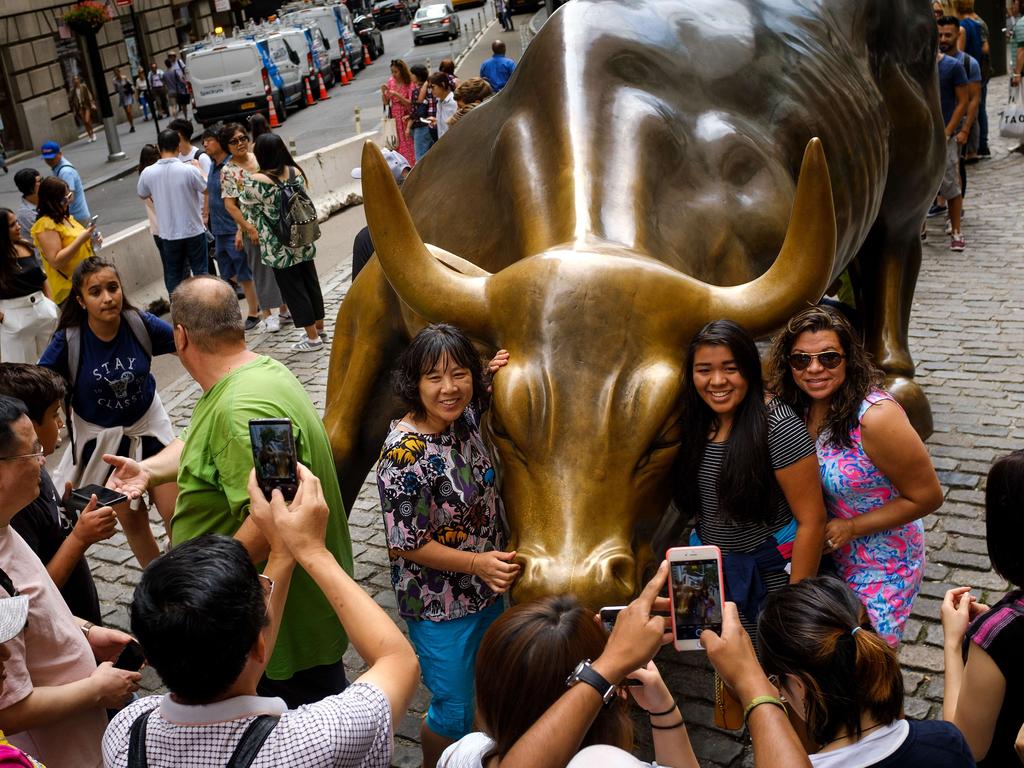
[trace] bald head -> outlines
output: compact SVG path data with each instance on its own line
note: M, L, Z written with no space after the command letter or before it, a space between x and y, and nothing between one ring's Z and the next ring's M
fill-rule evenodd
M245 347L244 323L234 289L229 283L217 277L205 275L187 278L177 287L171 297L171 320L173 326L183 326L191 343L203 352L212 353L223 352L233 348Z
M506 45L502 40L498 39L492 43L492 50L493 54L500 56L504 56L506 52Z

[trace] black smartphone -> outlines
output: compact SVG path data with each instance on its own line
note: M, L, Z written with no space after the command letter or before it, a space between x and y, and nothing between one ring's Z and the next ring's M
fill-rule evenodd
M626 606L604 606L599 611L599 618L607 632L611 633L618 615Z
M99 507L116 505L127 501L127 497L123 494L97 484L90 484L71 491L68 506L78 512L82 512L89 503L92 495L96 495Z
M279 489L286 501L292 501L297 491L298 480L297 473L297 459L291 421L287 419L253 419L248 422L254 463L258 483L268 501L274 488Z
M136 640L131 640L124 648L116 661L113 665L115 668L130 671L139 671L147 662L140 644Z

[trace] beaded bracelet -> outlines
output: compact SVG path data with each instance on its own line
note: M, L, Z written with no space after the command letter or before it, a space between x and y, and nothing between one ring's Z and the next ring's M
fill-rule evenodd
M753 709L762 704L772 704L778 706L785 712L786 710L784 703L778 696L762 695L754 698L747 706L744 711L743 717L744 725L747 725L748 718Z

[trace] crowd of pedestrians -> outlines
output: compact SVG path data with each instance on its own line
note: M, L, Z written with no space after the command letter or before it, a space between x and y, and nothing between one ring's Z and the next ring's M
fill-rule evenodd
M481 66L480 77L460 81L455 75L455 66L453 60L445 59L440 62L436 72L431 73L422 65L409 66L401 59L392 60L390 67L391 75L380 90L386 118L394 123L395 137L394 145L389 147L402 155L412 167L467 112L495 94L507 83L515 66L514 62L505 56L505 44L499 39L492 44L493 56Z

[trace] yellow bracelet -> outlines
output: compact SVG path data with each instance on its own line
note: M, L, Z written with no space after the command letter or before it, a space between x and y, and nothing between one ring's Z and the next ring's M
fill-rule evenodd
M772 704L778 706L785 712L786 710L784 703L778 696L762 695L754 698L747 706L744 711L743 717L744 725L747 725L748 718L753 709L763 704Z

